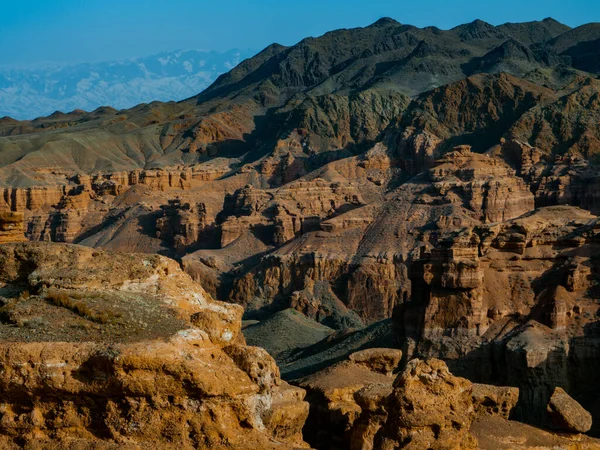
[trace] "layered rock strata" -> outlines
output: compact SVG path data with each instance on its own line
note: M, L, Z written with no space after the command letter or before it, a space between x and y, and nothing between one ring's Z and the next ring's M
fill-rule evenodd
M549 420L544 410L556 386L560 386L594 412L597 395L589 381L599 374L600 368L597 363L598 335L596 326L598 269L596 255L598 251L598 219L589 213L573 207L548 207L507 222L475 227L443 240L412 266L412 299L397 310L397 317L406 333L408 347L417 354L445 358L456 372L473 380L518 386L521 390L519 406L515 410L516 417L538 425L549 426Z
M476 384L452 374L445 363L439 360L411 360L398 375L387 376L377 373L377 363L383 355L391 356L389 349L374 349L369 352L379 355L371 360L376 364L359 366L350 361L343 362L301 380L300 384L306 388L311 402L311 413L305 427L305 437L318 449L340 449L365 450L403 448L412 449L481 449L512 448L516 449L539 448L570 448L593 449L600 448L600 441L589 438L572 429L570 434L559 434L531 427L508 419L520 396L517 388ZM571 417L575 417L579 411L570 408ZM359 359L367 361L364 352Z
M246 346L240 332L242 310L237 306L216 302L184 273L174 261L159 256L116 254L70 245L46 244L8 244L0 247L1 317L0 329L3 369L0 383L3 399L0 439L3 448L166 448L305 448L300 432L309 410L302 391L281 381L278 369L271 357L262 349Z
M297 298L317 285L329 284L330 296L357 313L367 323L391 316L395 307L407 299L410 292L408 269L413 259L418 259L419 247L434 247L440 237L461 227L504 221L517 217L534 209L534 197L523 180L500 158L475 153L467 146L457 148L437 161L428 172L417 177L387 195L384 200L373 205L356 208L321 222L320 229L305 234L263 257L261 262L236 279L231 290L230 299L245 306L249 310L271 304L278 308L304 304ZM248 205L264 204L270 197L254 189L245 198ZM266 221L255 214L242 218L257 221L264 226ZM293 305L288 301L291 295Z
M0 244L25 241L24 228L24 217L22 213L5 211L3 212L0 211Z
M332 216L361 206L363 202L360 193L351 183L333 183L317 179L310 181L299 181L275 190L263 190L247 186L226 197L222 214L221 233L221 247L226 246L251 229L266 230L262 232L276 245L281 245L302 234L321 229L321 222Z

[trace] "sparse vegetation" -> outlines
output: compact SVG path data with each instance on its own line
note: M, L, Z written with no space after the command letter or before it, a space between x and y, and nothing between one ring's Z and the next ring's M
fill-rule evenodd
M85 297L80 294L73 294L62 291L51 289L46 294L44 298L55 306L63 307L91 321L102 324L106 324L114 321L121 317L120 314L109 310L99 311L93 308L85 301Z
M25 319L21 318L17 320L17 324L19 327L23 327L31 329L39 329L44 327L46 323L42 317L31 317L33 318Z

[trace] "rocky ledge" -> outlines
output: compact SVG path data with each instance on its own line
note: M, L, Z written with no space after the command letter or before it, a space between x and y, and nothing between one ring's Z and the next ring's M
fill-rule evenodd
M115 254L72 245L19 243L0 245L0 394L0 448L186 449L191 448L232 449L306 448L300 434L309 410L302 390L281 381L275 361L262 349L246 346L240 331L242 307L216 302L173 261L160 256Z
M304 430L307 441L317 449L338 450L376 450L407 449L456 450L477 449L486 450L509 449L600 449L600 441L580 434L589 425L589 414L561 389L547 405L547 414L561 424L560 433L543 430L512 420L512 413L519 400L519 388L475 384L464 378L454 376L443 361L435 359L426 361L415 359L405 364L402 370L398 362L402 352L390 349L372 349L354 354L350 359L300 380L300 385L306 389L311 406L311 412ZM394 371L389 372L395 363Z
M0 211L0 243L21 242L26 240L24 234L24 217L22 213L7 211Z

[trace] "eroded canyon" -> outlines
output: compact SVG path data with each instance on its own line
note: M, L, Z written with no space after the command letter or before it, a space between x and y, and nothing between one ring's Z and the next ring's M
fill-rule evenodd
M595 23L572 29L553 20L496 26L478 21L449 30L412 27L384 18L369 27L331 32L287 48L274 44L221 77L203 93L180 103L152 103L121 111L106 107L90 112L58 113L31 121L0 120L0 335L2 340L0 434L6 447L69 448L198 448L439 449L598 448L600 431L600 330L600 176L600 26Z

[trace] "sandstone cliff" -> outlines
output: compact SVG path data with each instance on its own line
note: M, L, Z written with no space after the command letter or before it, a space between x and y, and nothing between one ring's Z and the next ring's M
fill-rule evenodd
M121 111L107 107L91 112L58 113L28 122L0 119L0 243L21 241L21 222L27 240L77 243L96 249L99 264L108 264L101 249L172 255L211 296L244 306L248 339L272 349L290 380L338 362L354 350L380 345L403 347L404 357L443 358L456 374L480 382L519 386L521 399L512 414L533 424L548 426L547 407L555 411L569 402L548 403L558 386L598 417L597 376L597 214L600 210L598 166L598 26L592 24L572 29L552 20L494 26L478 20L449 30L413 27L385 18L368 27L337 31L287 47L274 44L237 67L204 92L181 103L152 103ZM84 274L96 259L80 248L76 272L40 279L40 247L19 247L16 270L28 279L6 280L5 331L26 347L25 338L63 342L69 352L74 339L96 352L109 374L91 382L83 364L92 357L84 349L63 364L77 372L56 389L22 390L11 401L6 435L16 443L80 439L136 445L162 428L158 411L172 418L175 446L197 445L198 435L214 444L300 445L299 431L305 409L300 391L252 379L258 377L279 380L271 360L237 342L235 349L213 334L229 321L187 306L190 296L168 293L163 298L179 304L165 309L144 282L124 301L108 274L101 299L81 293ZM448 390L448 397L465 412L455 428L418 420L399 428L398 423L419 403L394 386L396 412L382 411L379 390L361 400L375 419L359 422L392 447L416 442L443 446L443 427L468 447L474 435L489 446L563 445L565 441L531 431L534 440L499 442L495 430L529 429L488 418L471 421L468 396ZM202 372L185 364L209 364L209 352L235 380L210 397L211 424L196 412L195 383L178 374ZM177 401L162 397L153 403L124 374L130 368L144 380L181 376L172 385ZM138 344L159 341L170 351L179 346L191 357L152 363L135 359ZM102 413L112 422L72 422L46 412L68 410L63 397L81 409ZM419 374L439 373L437 388L468 385L438 366L414 368ZM187 328L207 331L198 347L172 342L172 334ZM343 398L327 397L354 419L364 410L343 390ZM138 306L137 299L152 305L160 320L141 319L123 304ZM172 271L191 293L199 288L173 268L168 274L154 273L167 284ZM38 307L50 315L72 325L61 328L35 315ZM217 425L232 419L234 433L221 436ZM404 382L426 391L428 384L409 375ZM131 358L125 362L105 348L108 343ZM69 268L59 254L46 264ZM169 311L189 309L176 324ZM155 421L160 425L137 432L135 427ZM230 313L241 317L242 308L221 306ZM133 417L124 429L126 401ZM115 257L127 279L136 277ZM247 351L262 359L258 370Z
M182 272L175 262L159 256L115 254L69 245L45 244L8 244L0 247L2 316L0 327L3 369L0 386L4 400L0 436L3 448L19 448L24 445L33 448L288 448L303 447L301 429L308 412L303 392L281 381L278 369L271 357L262 349L246 346L240 332L242 308L214 301L203 289Z
M0 244L25 241L24 228L24 217L22 213L14 212L0 212Z
M547 425L541 406L546 404L556 386L561 386L594 411L597 394L587 380L598 373L596 348L597 274L598 219L586 212L572 207L550 207L501 224L475 227L441 242L438 247L424 253L411 272L412 286L412 299L397 311L397 317L406 331L409 344L418 355L434 355L450 360L455 371L473 380L492 381L521 387L520 407L516 410L517 416L532 423Z
M409 291L407 266L417 256L420 245L434 245L440 234L462 226L501 221L519 216L534 209L534 197L520 177L501 159L473 153L468 147L460 147L436 162L429 172L406 183L373 205L348 210L321 223L317 228L262 258L262 262L234 281L230 298L252 310L273 303L284 302L295 292L304 290L308 280L329 283L332 292L343 304L357 312L367 322L390 317L395 306L403 302ZM249 196L249 204L261 203L257 197ZM296 197L299 205L303 205L301 190Z

